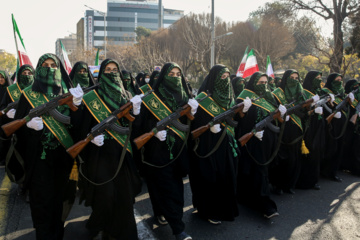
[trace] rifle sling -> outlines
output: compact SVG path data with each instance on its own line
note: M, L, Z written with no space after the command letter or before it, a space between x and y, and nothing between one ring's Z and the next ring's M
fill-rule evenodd
M189 136L190 130L190 126L191 122L188 118L187 123L188 127L189 125L189 131L186 132L186 136L184 140L181 148L177 156L172 160L166 164L161 166L155 165L145 161L144 154L145 149L144 145L141 149L141 159L142 163L143 163L152 167L161 168L163 168L169 165L175 161L180 155L182 153L183 149L187 143L187 141Z
M11 140L11 145L6 155L5 164L5 170L11 182L13 182L19 184L23 182L25 178L25 164L23 159L20 154L15 147L15 146L17 142L17 138L15 134L13 134ZM13 154L15 154L15 156L21 166L23 171L24 171L24 175L18 180L16 180L15 175L14 175L9 171L8 166L8 165Z
M200 140L200 138L196 138L195 141L195 145L193 149L194 152L197 157L202 158L206 158L213 154L218 149L224 138L227 132L227 124L225 124L225 127L221 136L215 146L209 153L204 156L200 156L197 152L196 150L197 150Z
M79 154L78 156L80 164L79 168L79 172L87 181L96 186L100 186L110 182L116 178L122 166L127 149L131 133L132 126L132 122L129 122L129 127L130 131L128 135L127 133L127 137L121 153L120 160L116 171L113 177L108 180L101 183L96 183L92 181L87 177L83 174L82 168L82 164L84 163Z
M282 139L285 127L285 122L286 124L285 120L281 125L280 131L277 143L275 150L272 154L270 158L267 162L263 163L258 162L255 158L250 152L247 147L247 144L245 144L245 147L249 155L256 164L261 166L265 166L271 163L275 158L276 157L281 145L282 141L281 141Z
M345 124L343 124L343 127L341 133L338 135L340 136L334 137L331 133L330 131L332 128L331 124L329 128L328 127L329 134L331 137L332 138L335 140L337 140L343 136L346 130L349 119L350 112L350 108L348 108L347 111Z

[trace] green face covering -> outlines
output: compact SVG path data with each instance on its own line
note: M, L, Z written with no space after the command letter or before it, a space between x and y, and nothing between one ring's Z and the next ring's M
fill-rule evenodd
M75 87L76 87L79 83L81 87L88 87L89 85L89 78L87 73L82 74L80 73L75 73L73 81L73 83Z
M32 75L20 75L20 78L18 82L19 86L22 90L27 87L31 85L34 81L34 76Z
M321 85L322 79L320 78L321 79L317 78L314 78L312 82L312 86L313 92L319 94L321 91Z
M60 90L61 90L61 72L60 68L54 69L55 68L45 67L39 66L35 71L35 81L38 81L42 86L46 86L45 94L49 96L58 95Z
M270 103L275 106L277 106L276 102L269 88L267 83L265 84L261 84L257 85L258 82L261 77L264 76L259 74L257 79L255 80L254 85L254 90L257 95L264 98L264 99Z
M106 103L106 104L110 106L111 108L116 109L121 108L119 107L127 102L127 101L125 93L123 89L123 85L120 77L120 73L104 73L101 75L100 82L100 86L98 90L100 95Z
M293 79L289 77L288 78L286 82L285 92L285 96L287 101L290 102L296 101L296 102L305 100L305 98L303 96L303 89L301 84L299 80Z
M274 83L270 83L268 84L271 90L271 91L275 90L276 86L276 84Z
M343 89L342 81L334 81L336 80L332 81L331 86L332 84L332 90L334 94L339 94L343 96L345 92L344 87Z
M224 78L226 79L221 79L221 77L224 73L229 72L230 72L228 68L223 68L218 74L214 83L213 96L214 100L222 107L226 109L228 109L230 105L232 98L232 91L230 77Z

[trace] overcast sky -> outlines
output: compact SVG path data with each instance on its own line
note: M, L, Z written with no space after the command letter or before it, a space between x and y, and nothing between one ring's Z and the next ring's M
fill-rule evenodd
M85 4L101 11L106 11L106 0L63 0L59 1L39 0L4 0L1 5L0 20L0 25L1 29L0 36L0 48L11 53L15 53L16 49L15 45L11 19L11 13L13 13L22 36L28 53L33 64L36 65L39 57L46 52L55 53L55 42L57 38L62 38L72 33L76 33L76 24L84 15L86 9ZM228 22L237 21L245 21L250 13L271 0L254 0L250 1L228 0L215 0L215 15ZM206 12L211 13L211 0L163 0L163 4L165 8L184 10L186 15L190 12L199 13Z

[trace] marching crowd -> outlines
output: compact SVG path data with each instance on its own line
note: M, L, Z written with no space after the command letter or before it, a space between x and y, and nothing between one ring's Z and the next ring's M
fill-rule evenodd
M355 79L348 80L344 85L342 74L332 73L327 78L324 87L322 72L310 70L302 82L297 71L293 69L286 70L282 77L274 79L261 72L256 72L248 79L233 76L225 65L213 66L195 95L180 66L175 63L167 63L158 71L150 73L139 73L135 78L129 70L121 70L117 61L108 58L101 63L98 78L94 79L86 62L77 62L69 75L55 54L44 54L40 58L35 69L29 65L23 65L11 79L5 71L0 71L1 149L0 160L4 160L5 169L11 181L18 183L23 193L28 195L36 238L40 240L63 239L64 225L79 190L80 202L91 208L92 212L86 225L93 239L138 239L133 207L143 181L147 186L154 216L160 225L169 225L176 239L186 240L193 239L186 232L183 220L184 194L183 178L189 176L194 212L210 224L219 225L223 221L232 221L239 215L238 203L255 209L266 218L271 218L279 215L276 204L271 198L271 194L295 194L295 188L320 190L318 183L320 176L339 182L338 170L347 170L354 174L360 174L360 153L356 147L360 142L359 118L360 114L360 101L359 82Z

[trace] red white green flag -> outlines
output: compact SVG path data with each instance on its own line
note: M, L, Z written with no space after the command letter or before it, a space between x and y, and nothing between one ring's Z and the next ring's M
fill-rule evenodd
M238 77L242 77L244 72L246 61L248 53L248 45L245 51L242 59L238 69L236 73L237 78Z
M14 35L17 53L18 57L17 62L18 60L18 67L20 67L25 64L28 64L32 66L32 64L28 55L27 54L23 39L21 36L19 29L16 22L14 18L14 16L12 13L12 19Z
M244 72L242 77L245 78L250 76L254 73L258 71L259 71L258 65L257 62L255 54L254 56L254 51L252 48L248 55L246 61Z
M266 72L266 74L270 77L275 78L275 77L272 65L270 59L269 54L267 57Z
M72 67L70 66L72 66L70 62L65 48L62 42L61 41L60 39L60 43L62 50L62 58L65 68L69 75L72 69Z

